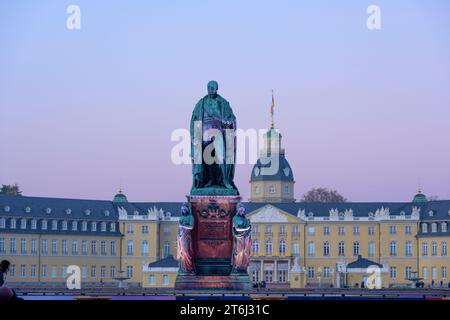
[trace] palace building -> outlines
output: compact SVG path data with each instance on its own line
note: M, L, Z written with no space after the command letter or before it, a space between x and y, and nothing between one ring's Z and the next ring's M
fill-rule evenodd
M450 241L450 200L429 201L421 191L410 202L332 203L297 203L294 197L294 175L281 144L281 137L271 121L270 129L265 136L265 147L252 171L250 180L251 194L249 202L244 202L252 227L252 257L248 272L252 282L265 281L268 287L291 288L316 287L354 287L366 283L374 267L381 273L381 287L411 286L413 278L423 278L425 285L447 285L450 262L447 249ZM173 287L178 268L176 258L176 239L181 202L130 202L121 191L110 201L0 195L0 258L12 262L8 280L12 285L47 286L65 286L67 265L80 266L82 282L84 286L116 285L122 280L129 285L150 288ZM267 164L268 155L277 157L280 166L270 175L262 173L270 169ZM275 143L275 154L271 154Z

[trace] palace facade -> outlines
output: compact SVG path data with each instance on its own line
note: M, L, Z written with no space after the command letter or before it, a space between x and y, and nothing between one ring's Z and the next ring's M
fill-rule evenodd
M252 257L248 272L252 282L265 281L268 286L284 288L360 286L367 281L373 265L381 271L382 287L408 286L416 278L422 278L426 285L448 285L450 264L448 245L450 241L450 200L430 201L420 191L410 202L388 203L297 203L294 198L294 176L281 145L281 139L274 139L276 131L272 125L265 137L265 149L252 171L250 180L251 194L249 201L244 204L252 224ZM130 286L155 287L173 287L177 272L176 239L181 202L130 202L121 191L110 201L67 199L0 195L0 258L9 260L12 264L7 280L12 284L65 286L67 265L80 266L82 282L85 286L116 285L122 280ZM278 170L270 175L262 174L268 167L264 158L270 153L272 144L277 144Z

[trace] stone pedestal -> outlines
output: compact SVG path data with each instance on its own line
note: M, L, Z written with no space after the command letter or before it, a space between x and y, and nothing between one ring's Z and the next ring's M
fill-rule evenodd
M196 271L196 275L178 275L175 284L175 290L187 290L218 289L231 291L250 290L251 284L248 275L232 275L232 253L233 247L232 220L236 212L236 207L241 198L239 196L225 195L192 195L187 197L195 220L192 237L194 257Z

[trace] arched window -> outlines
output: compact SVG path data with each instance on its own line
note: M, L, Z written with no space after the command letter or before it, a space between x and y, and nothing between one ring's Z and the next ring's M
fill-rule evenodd
M437 224L433 222L431 225L431 232L435 233L436 231L437 233Z
M259 241L257 240L253 240L252 245L252 249L253 255L259 255Z
M272 243L272 241L270 240L266 240L265 243L265 254L271 256L273 252Z
M106 232L106 222L101 222L101 232Z
M87 221L82 221L82 231L87 231Z
M96 232L97 230L97 222L91 222L91 230L92 232Z
M63 220L62 223L62 230L66 231L68 227L68 222L65 220Z
M427 233L428 232L427 223L422 223L422 231L423 233Z
M279 253L281 256L285 256L286 254L286 241L284 240L280 240L279 243Z
M441 232L447 232L447 223L446 222L442 222L441 225Z

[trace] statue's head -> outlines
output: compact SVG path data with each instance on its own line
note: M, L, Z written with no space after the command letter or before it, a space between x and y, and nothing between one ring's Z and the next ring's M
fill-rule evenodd
M245 216L245 208L243 204L241 203L239 203L237 207L237 214L240 216Z
M212 80L208 82L207 87L208 95L213 96L215 96L217 94L218 88L218 83L216 81Z
M190 212L189 205L188 203L184 202L181 207L181 212L183 216L185 216L189 215Z

